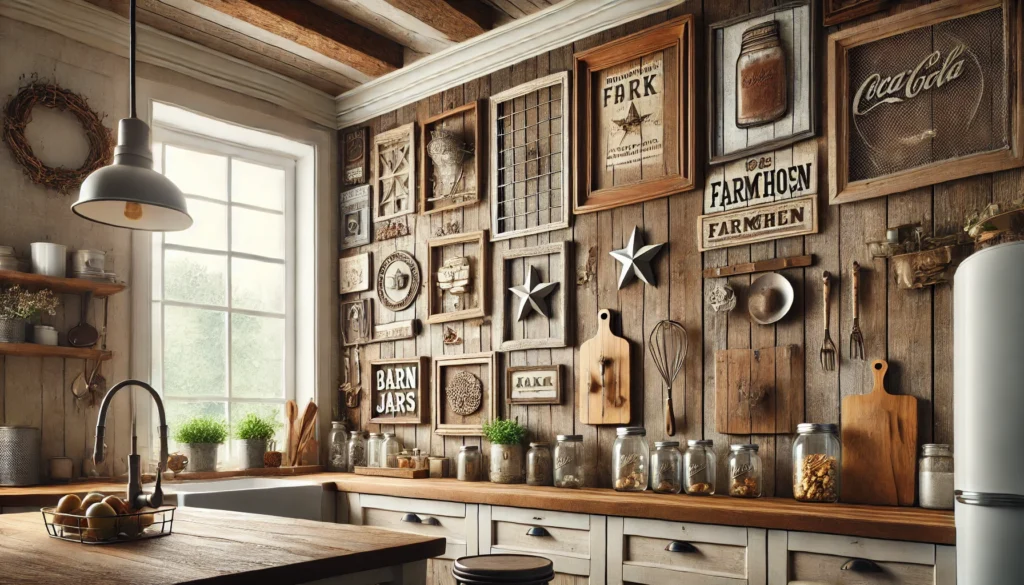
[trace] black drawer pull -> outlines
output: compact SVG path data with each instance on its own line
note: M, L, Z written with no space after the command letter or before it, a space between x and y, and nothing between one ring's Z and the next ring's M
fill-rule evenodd
M883 572L882 568L874 562L866 559L854 558L847 561L841 568L841 570L863 573L879 573Z
M541 537L547 537L551 536L549 532L544 528L542 527L532 527L527 531L526 535L530 536Z
M440 523L436 518L432 517L428 517L422 522L425 524L432 526L440 526Z
M407 513L402 517L401 522L416 523L418 524L423 522L420 517L413 513Z
M684 553L692 553L697 552L697 549L690 543L682 541L672 541L666 546L665 550L669 552Z

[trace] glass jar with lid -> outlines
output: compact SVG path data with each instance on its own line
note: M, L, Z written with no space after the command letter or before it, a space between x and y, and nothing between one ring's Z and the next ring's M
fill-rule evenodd
M457 461L457 479L460 481L467 481L474 482L479 480L482 466L482 456L479 447L474 445L463 445L460 449Z
M533 486L552 486L553 465L551 452L549 443L543 442L531 442L526 456L527 464L527 475L526 484Z
M650 456L651 484L653 491L661 493L679 494L682 490L682 480L683 458L678 441L664 441L655 443L655 452Z
M413 467L412 454L407 450L402 450L395 458L397 463L396 467L400 469L412 469Z
M429 469L428 458L425 454L423 454L419 448L413 448L411 459L413 469Z
M332 427L329 437L329 452L328 471L337 472L343 472L348 471L347 467L348 453L348 434L343 422L337 421L333 421Z
M553 478L555 487L575 489L583 487L584 483L584 472L583 468L584 454L583 435L558 435L553 456Z
M398 468L398 456L402 450L401 441L392 433L384 433L381 445L381 467L394 468Z
M353 431L350 435L348 443L348 456L347 467L349 472L353 472L355 467L366 466L366 444L365 433L361 431Z
M705 496L713 495L715 491L717 457L714 451L713 440L689 440L683 457L685 470L684 487L685 491L688 495Z
M922 452L919 461L919 503L922 508L954 510L954 465L953 454L951 446L946 444L924 444L922 448Z
M838 502L840 492L841 446L838 436L838 430L836 424L800 423L797 428L798 435L793 444L793 472L794 498L799 501L810 502Z
M381 446L383 439L380 433L371 432L367 441L367 467L382 467L381 456Z
M739 444L730 446L730 452L728 458L729 488L728 496L747 498L756 498L762 496L762 478L763 470L762 461L758 453L759 446L754 444Z
M647 489L648 479L649 448L646 438L646 430L642 427L620 427L615 430L617 436L612 447L614 489L618 491L643 491Z

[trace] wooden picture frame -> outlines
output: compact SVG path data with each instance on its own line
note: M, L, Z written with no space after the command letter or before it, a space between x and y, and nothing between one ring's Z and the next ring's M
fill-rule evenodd
M838 204L893 194L974 175L991 173L1024 165L1022 118L1024 111L1022 75L1022 7L1012 0L944 0L832 34L828 38L827 106L828 110L829 204ZM859 63L873 64L876 52L896 61L886 68L857 67ZM988 41L969 46L966 40L988 33ZM923 80L912 95L907 92L912 79ZM883 97L875 93L880 83L886 88ZM890 131L894 121L899 123L898 131Z
M427 322L433 324L483 317L487 315L489 308L489 282L490 278L489 257L487 246L487 231L464 233L428 240L428 276L428 315ZM467 292L455 296L440 287L438 272L447 264L459 258L468 258L469 283ZM450 267L445 270L459 270Z
M569 241L524 248L503 249L499 262L502 306L497 316L498 351L509 351L542 348L560 348L570 345L571 330L569 298L575 288L569 279L571 258ZM546 318L533 312L518 322L516 307L518 298L510 292L509 288L522 284L530 267L534 268L542 282L556 282L560 285L544 300L547 304L550 317Z
M695 122L696 118L694 28L694 15L685 15L640 32L574 55L574 199L574 213L587 213L654 199L693 189L697 183Z
M486 174L484 166L486 157L484 130L484 120L480 120L480 109L479 102L476 101L431 117L423 121L421 126L420 173L420 214L427 215L460 208L478 203L482 197ZM450 202L438 201L435 192L439 182L435 176L435 165L430 153L434 139L433 132L438 130L446 130L456 133L456 141L465 146L467 160L462 161L460 172L452 187L459 191L443 196L445 200L451 198ZM441 148L441 142L433 148Z
M827 27L836 25L881 11L890 4L890 0L822 0L822 24Z
M523 84L491 96L489 100L489 164L488 181L491 217L492 241L541 233L569 227L571 212L571 154L570 141L571 129L569 72L559 72Z
M428 400L430 384L429 379L431 365L429 357L379 359L370 361L370 375L369 394L371 401L371 417L368 422L378 424L422 424L428 422ZM404 412L411 393L415 401L416 409L413 413L407 413L403 415L386 413L390 405L396 412ZM410 372L411 366L417 369ZM391 395L390 404L388 399Z
M434 434L456 436L481 436L483 422L497 419L498 413L497 396L496 392L497 384L496 355L491 352L482 353L434 357L431 385L432 383L432 426ZM452 405L448 398L448 387L455 375L465 371L482 384L479 407L469 415L461 415L452 411ZM466 400L456 400L457 405L466 405Z
M367 298L341 302L339 313L341 338L344 346L364 345L371 342L374 321L372 300Z
M506 371L506 403L511 404L526 404L535 405L539 404L560 405L562 396L561 367L558 363L551 365L523 366L507 366ZM540 378L541 384L531 383L526 387L522 381L525 377L534 378ZM527 396L530 394L537 394L537 396ZM550 379L550 388L547 384ZM520 390L524 387L530 389Z
M378 269L376 287L379 302L385 308L393 312L405 310L414 303L420 291L422 279L419 265L414 256L402 250L398 250L388 255L381 263Z
M339 258L339 294L347 294L365 291L370 289L371 283L370 273L372 264L372 252L367 252L350 256Z
M377 134L373 141L373 167L374 221L382 221L416 213L416 128L415 123L411 123Z
M370 216L371 195L369 185L363 185L348 190L341 193L339 199L339 217L340 229L339 243L341 250L357 247L369 244L371 240L371 220Z
M370 178L369 157L369 128L364 126L343 130L340 134L340 147L342 167L341 178L343 186L353 186L368 183Z
M817 31L815 5L818 0L797 0L761 12L744 15L710 25L708 37L708 149L710 164L718 164L773 150L815 136L817 127L816 42ZM744 32L771 21L777 22L780 46L786 58L785 64L787 85L785 113L771 121L739 125L737 121L740 95L737 91L737 65L741 55L741 40Z

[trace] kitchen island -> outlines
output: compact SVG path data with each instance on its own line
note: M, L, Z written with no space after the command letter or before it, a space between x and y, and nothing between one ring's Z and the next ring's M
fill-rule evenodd
M49 583L124 585L164 585L199 582L218 585L259 583L292 584L316 582L320 585L423 584L426 577L426 560L445 552L445 539L379 529L206 509L180 508L175 511L172 535L112 545L87 545L50 538L39 512L0 515L0 582L11 585Z

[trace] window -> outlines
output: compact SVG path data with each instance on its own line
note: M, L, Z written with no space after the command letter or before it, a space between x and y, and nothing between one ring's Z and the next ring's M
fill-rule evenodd
M185 193L194 224L188 231L152 235L151 378L163 395L170 427L193 415L211 415L232 424L251 411L284 420L284 402L295 397L294 311L295 285L295 158L210 139L155 125L153 150L156 169L172 180Z

